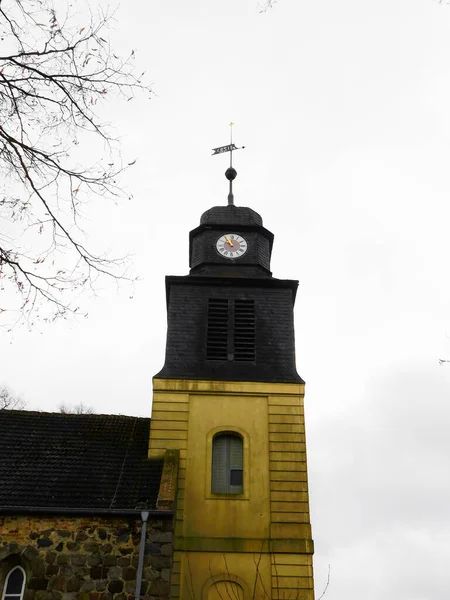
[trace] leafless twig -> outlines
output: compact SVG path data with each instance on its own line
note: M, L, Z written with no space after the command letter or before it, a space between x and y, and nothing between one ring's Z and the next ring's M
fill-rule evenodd
M327 581L324 589L322 593L317 600L321 600L324 596L327 591L328 587L329 587L330 579L331 566L329 564L328 566L328 570Z
M124 164L120 151L107 123L102 122L99 115L104 100L116 94L129 102L137 91L149 93L150 89L134 71L134 50L126 57L116 56L106 37L113 15L101 13L93 16L86 5L86 15L80 18L80 4L75 13L61 3L55 8L51 0L0 0L0 33L2 40L0 59L0 290L3 299L0 308L0 317L10 314L29 320L32 316L48 321L78 310L73 297L87 286L95 293L95 281L100 275L130 280L127 257L115 258L87 248L85 232L81 229L80 220L95 197L117 200L122 194L117 177L136 160ZM86 155L100 156L87 165Z

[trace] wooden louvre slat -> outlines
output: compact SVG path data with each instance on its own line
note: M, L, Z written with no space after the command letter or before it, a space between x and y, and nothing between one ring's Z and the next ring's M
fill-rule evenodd
M255 309L254 300L241 300L235 299L235 306L234 333L234 359L237 361L255 361Z
M228 356L228 300L219 298L213 298L208 300L208 313L207 336L207 345L206 350L207 360L227 360Z

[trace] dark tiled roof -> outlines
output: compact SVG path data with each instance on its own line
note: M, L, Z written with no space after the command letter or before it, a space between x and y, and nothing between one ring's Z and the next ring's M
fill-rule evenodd
M139 506L155 507L161 478L162 460L147 459L150 419L116 415L68 414L4 410L0 414L0 507L12 506L49 507L80 509L133 509Z
M263 222L261 216L255 211L247 207L241 207L233 205L225 205L221 206L216 206L203 213L200 220L200 224L217 225L239 225L262 226Z

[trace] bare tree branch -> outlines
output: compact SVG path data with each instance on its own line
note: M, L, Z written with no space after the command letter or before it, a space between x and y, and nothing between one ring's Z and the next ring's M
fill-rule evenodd
M116 141L110 134L110 126L98 118L103 101L114 95L130 101L136 92L151 92L134 71L134 50L126 57L116 56L105 36L114 15L106 14L92 15L86 4L86 20L80 23L80 13L70 13L70 6L54 8L50 0L0 0L0 35L2 39L2 52L0 59L0 200L0 290L4 299L0 308L0 317L11 314L28 321L38 318L48 321L78 310L73 297L86 286L93 290L98 276L130 280L127 257L113 259L107 254L98 254L87 247L85 234L79 225L84 210L96 196L115 200L123 195L117 179L121 172L136 161L124 165ZM100 143L99 158L87 165L85 155Z
M24 400L19 396L15 396L7 386L3 385L0 388L0 410L23 410L26 404Z
M278 1L276 0L263 0L259 5L259 11L260 13L264 13L268 11L269 9L273 8L273 5Z
M328 589L330 582L330 577L331 567L332 566L328 565L328 570L327 581L324 589L322 593L317 600L321 600L325 595Z
M81 402L72 406L62 402L58 407L60 413L65 414L94 414L95 412L92 407L90 407Z

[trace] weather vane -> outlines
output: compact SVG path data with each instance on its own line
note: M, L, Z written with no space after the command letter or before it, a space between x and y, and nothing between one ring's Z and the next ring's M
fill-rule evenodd
M230 144L220 147L214 148L212 151L212 155L220 154L230 152L230 167L226 170L225 175L229 182L228 205L234 205L234 199L232 187L232 183L237 175L237 171L233 168L232 163L233 151L236 150L245 148L245 146L240 147L236 147L233 141L233 137L232 130L234 123L230 121Z

